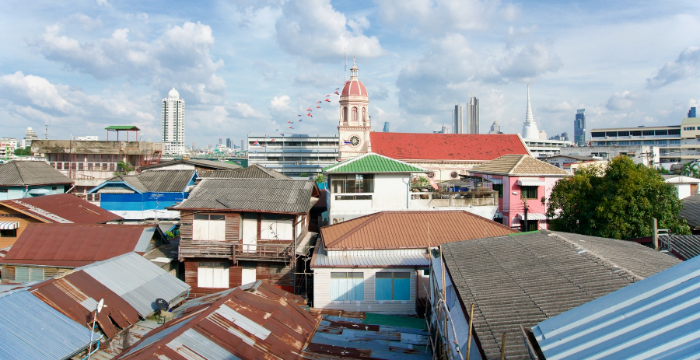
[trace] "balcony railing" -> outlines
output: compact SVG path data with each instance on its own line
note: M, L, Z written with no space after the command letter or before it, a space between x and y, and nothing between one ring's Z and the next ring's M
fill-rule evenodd
M179 259L190 258L224 258L235 261L242 260L282 261L283 262L290 261L294 255L294 243L273 243L241 244L237 242L211 241L187 241L183 240L180 244L179 249Z

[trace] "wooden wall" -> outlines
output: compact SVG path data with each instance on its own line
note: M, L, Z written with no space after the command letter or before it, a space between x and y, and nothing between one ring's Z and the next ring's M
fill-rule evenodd
M237 241L240 239L241 231L240 233L241 219L241 215L238 213L225 213L225 235L226 241Z
M241 214L237 213L219 213L212 211L205 214L225 215L225 235L226 241L236 241L240 239ZM181 211L180 222L180 235L182 240L189 241L193 240L193 224L194 214L190 212ZM203 213L202 211L197 213Z
M188 241L192 240L193 228L193 217L194 219L193 213L181 211L180 220L181 224L180 225L180 234L181 240L185 240Z
M258 262L256 268L256 276L257 280L260 280L271 285L276 286L286 291L293 292L294 290L294 276L292 264L287 264L280 262Z
M28 224L35 223L44 223L44 222L26 215L4 206L0 204L0 222L10 221L14 222L15 220L21 224L17 230L17 237L0 237L0 248L7 247L13 245L21 234L26 228Z
M293 268L291 264L287 264L280 262L256 262L256 279L288 291L293 292L294 280ZM228 261L224 259L202 258L187 258L184 262L184 280L192 289L190 294L196 295L209 294L225 290L225 288L200 288L197 286L198 282L198 262L207 262ZM242 268L241 264L233 265L233 261L229 261L229 288L240 286L242 283Z
M16 266L12 266L2 265L2 277L1 279L3 283L10 282L15 282L15 270ZM40 267L44 269L44 279L49 279L56 276L60 275L72 269L65 268L45 267ZM32 267L30 266L19 266L22 267Z
M199 262L206 262L229 261L229 288L240 286L242 281L242 267L233 265L233 262L225 259L199 258L188 258L184 260L185 276L184 280L191 288L191 297L204 294L210 294L226 290L226 288L202 288L198 287L198 276L197 272Z

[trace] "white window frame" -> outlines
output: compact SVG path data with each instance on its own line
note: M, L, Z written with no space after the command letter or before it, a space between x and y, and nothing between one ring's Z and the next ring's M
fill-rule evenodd
M226 234L226 219L225 215L217 214L195 214L195 218L193 220L193 241L225 241L226 239L225 232ZM205 217L208 219L196 219L199 217ZM218 217L213 221L212 217ZM223 217L223 219L217 219L219 217Z
M228 262L198 262L197 279L197 286L201 288L229 288L229 266Z

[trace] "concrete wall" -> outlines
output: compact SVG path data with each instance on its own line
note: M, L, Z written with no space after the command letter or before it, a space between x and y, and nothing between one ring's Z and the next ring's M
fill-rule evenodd
M153 219L156 215L160 219L166 218L171 219L179 219L179 211L164 210L168 207L173 206L177 203L181 202L188 197L189 193L157 193L149 192L142 194L137 193L129 194L100 194L100 202L99 206L128 220L134 220Z
M60 194L64 193L67 189L65 185L47 185L45 186L31 186L27 188L23 187L0 187L0 189L7 189L7 192L0 192L0 200L11 200L25 198L35 197L28 192L35 189L40 189L49 191L44 195L49 195ZM37 196L43 196L42 194ZM54 186L56 189L54 190Z
M318 308L386 314L415 314L417 288L416 269L412 268L339 268L335 269L329 268L314 268L314 292L313 307ZM410 272L410 277L411 290L410 300L404 301L391 301L385 300L379 301L375 300L375 274L378 272ZM330 291L331 285L330 276L331 272L362 272L364 275L364 301L330 301Z
M361 216L387 210L406 210L408 207L408 186L410 178L410 174L375 174L374 179L374 193L369 193L353 194L333 193L331 188L329 208L330 206L330 220L333 224L333 219L341 218L347 220ZM371 195L373 200L336 200L337 195Z

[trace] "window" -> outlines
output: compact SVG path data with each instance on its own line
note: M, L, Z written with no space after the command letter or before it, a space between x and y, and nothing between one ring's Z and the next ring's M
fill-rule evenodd
M41 268L15 267L15 282L23 282L44 281L44 270L45 269Z
M653 136L655 134L654 130L644 130L643 132L643 136Z
M668 135L668 130L656 130L655 133L655 135Z
M265 214L261 216L260 225L261 232L260 239L271 240L294 240L293 231L293 219L288 216L272 214Z
M667 145L667 140L658 140L657 143L657 145Z
M668 131L668 135L680 135L680 129L671 129L669 130ZM691 129L694 130L694 128Z
M641 136L642 134L642 132L640 131L630 131L630 135L633 136Z
M629 131L619 131L618 134L618 136L629 136Z
M333 193L374 193L374 181L372 174L350 174L348 175L331 175L331 184Z
M17 237L17 229L7 229L5 230L0 230L0 237Z
M199 262L197 274L198 276L198 281L197 286L201 288L229 288L229 268L227 262Z
M611 137L617 137L617 132L613 131L614 132L606 132L606 136Z
M351 120L355 122L359 121L358 120L358 112L357 107L353 107L352 110L352 116Z
M56 186L52 186L52 190L55 191L59 188Z
M363 273L357 272L331 272L331 282L330 297L332 301L360 301L364 300L364 277Z
M521 186L522 197L526 199L537 199L537 193L538 187L536 186Z
M671 145L675 144L677 145L681 143L681 141L679 140L669 140L669 144L673 144Z
M193 224L193 240L204 240L225 241L225 215L195 214Z
M655 145L655 142L652 140L648 140L643 142L645 146L646 145Z
M376 272L375 299L377 300L410 300L410 272Z
M503 198L503 184L493 184L493 189L494 191L498 191L498 196L499 198Z
M593 138L600 137L605 137L605 132L592 132L591 135Z
M0 188L0 193L8 193L8 189L6 188Z

